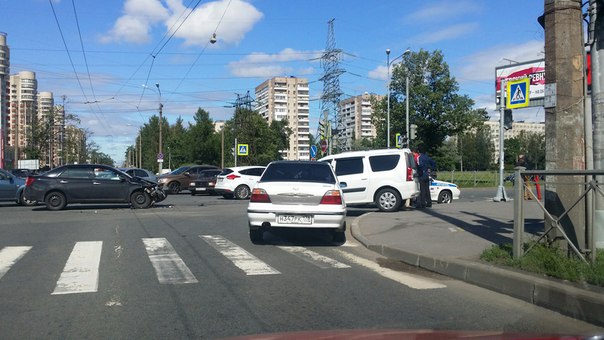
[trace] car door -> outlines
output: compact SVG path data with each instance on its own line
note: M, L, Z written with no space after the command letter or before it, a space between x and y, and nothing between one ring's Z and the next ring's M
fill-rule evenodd
M365 166L364 157L359 157L339 158L335 160L335 172L341 185L345 183L346 188L342 189L346 203L356 203L369 202L373 201L372 193L369 192L369 178L368 173L369 169Z
M68 202L86 202L92 195L92 184L93 174L91 168L78 166L79 167L71 167L66 169L55 178L57 179L49 179L49 181L53 182L52 187L61 190L66 196Z
M3 201L15 199L17 189L19 185L15 182L15 178L10 174L4 170L0 170L0 201Z
M129 189L130 183L116 171L106 168L97 167L93 170L94 176L92 184L90 201L115 202L127 202L129 199Z

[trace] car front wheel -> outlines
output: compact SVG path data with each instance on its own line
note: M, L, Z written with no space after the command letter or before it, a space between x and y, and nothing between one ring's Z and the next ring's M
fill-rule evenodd
M391 212L398 211L402 200L399 194L396 190L388 188L380 190L376 196L376 200L375 202L378 207L381 211L387 212Z
M450 191L444 190L440 192L438 196L438 203L447 203L447 204L452 202L452 195Z
M56 211L64 209L66 205L66 199L64 194L60 192L50 192L45 198L45 203L48 210Z
M248 199L250 196L250 190L248 186L244 185L239 185L235 190L235 197L242 200L244 199Z
M37 202L32 200L29 200L25 199L23 191L21 194L20 201L19 203L24 206L33 206L37 204Z
M150 206L151 202L151 197L145 192L141 191L137 191L133 193L132 192L130 199L131 205L136 209L142 209L147 208Z
M181 191L181 187L179 182L170 182L168 185L168 189L170 193L177 194Z

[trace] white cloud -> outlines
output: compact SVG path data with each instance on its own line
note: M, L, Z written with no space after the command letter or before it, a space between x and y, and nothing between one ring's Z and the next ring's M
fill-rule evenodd
M315 51L311 52L301 51L297 51L291 48L287 48L276 54L255 53L245 56L242 60L230 63L229 68L232 74L236 76L247 77L268 77L288 75L296 75L309 74L314 72L314 68L310 67L305 67L297 69L293 66L281 65L285 63L300 61L305 62L318 58L322 52Z
M442 1L428 5L422 5L420 9L406 16L407 20L415 22L425 22L429 23L440 22L451 19L455 20L468 14L482 11L481 10L481 6L474 1L468 0L457 0L455 1Z
M112 42L147 43L151 40L150 33L152 26L162 23L170 35L176 30L174 37L184 40L185 45L206 45L212 34L216 29L218 41L224 44L238 44L243 38L263 16L253 5L241 0L221 0L209 2L192 11L183 5L183 0L166 0L167 7L163 7L161 0L126 0L122 16L117 19L112 29L100 40L105 43ZM186 21L181 22L190 14Z
M388 71L386 66L380 65L375 68L375 69L368 72L368 77L372 79L385 80L383 81L387 80L388 76Z
M164 8L159 0L126 0L124 7L124 13L121 17L117 19L113 27L106 35L101 38L101 42L108 43L113 42L145 43L150 41L149 31L152 25L168 18L168 11Z
M495 81L494 76L496 66L509 64L504 58L518 62L522 62L544 58L543 52L544 48L544 42L532 40L518 45L502 45L494 46L488 49L475 54L470 55L464 58L465 66L461 67L456 73L461 81L467 80L482 81Z
M422 34L415 38L414 41L419 44L427 44L439 42L453 39L458 38L472 32L476 31L479 27L479 23L464 23L460 24L452 25L437 31L431 31L428 33Z

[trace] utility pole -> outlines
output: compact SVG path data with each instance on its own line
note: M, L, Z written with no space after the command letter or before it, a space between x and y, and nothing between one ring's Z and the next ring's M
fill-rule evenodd
M585 170L585 153L584 144L585 136L584 125L583 80L584 72L582 30L582 19L581 0L545 0L544 11L545 45L545 84L557 84L556 107L545 109L546 170ZM565 176L548 176L548 183L546 184L545 205L548 211L558 218L578 200L584 189L584 178ZM586 249L585 228L586 223L585 204L582 200L560 222L565 232L579 249ZM553 221L547 220L544 228L548 229ZM553 237L562 236L555 228Z
M588 43L590 47L591 57L592 84L591 91L592 100L593 134L593 162L595 170L604 170L604 65L604 5L602 1L590 0L589 5L590 22L588 31L589 35ZM592 245L596 248L604 248L604 198L600 195L596 193L595 198L594 231ZM604 183L604 179L601 175L597 177L598 183Z

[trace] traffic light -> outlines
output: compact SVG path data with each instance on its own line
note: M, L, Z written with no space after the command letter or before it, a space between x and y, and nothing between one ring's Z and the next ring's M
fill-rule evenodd
M410 124L410 132L409 130L410 135L410 139L413 140L416 138L417 130L417 125L413 124Z
M512 113L512 109L505 109L504 112L504 129L508 130L511 129L512 129L513 119Z

